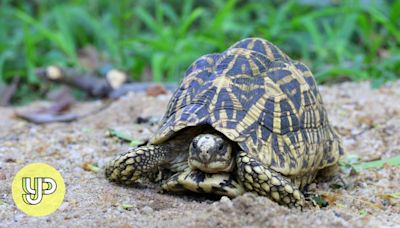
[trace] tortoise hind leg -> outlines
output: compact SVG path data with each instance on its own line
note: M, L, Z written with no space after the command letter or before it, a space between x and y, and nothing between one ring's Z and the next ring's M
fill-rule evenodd
M304 197L297 187L292 183L290 179L275 171L263 165L262 163L251 157L245 152L240 152L237 158L238 173L240 179L247 190L255 192L260 195L267 196L280 204L285 205L289 207L302 208L304 201Z
M115 158L108 163L105 168L105 177L111 181L123 184L130 185L134 183L139 178L155 171L157 171L158 167L166 162L167 152L162 147L158 146L150 146L152 145L131 149L130 149L125 153Z
M177 173L170 177L162 186L163 190L167 191L178 192L185 191L189 191L201 193L208 193L220 195L224 195L232 198L240 195L245 192L244 188L235 180L231 174L225 173L214 173L216 174L205 173L198 170L193 170L188 168L181 172Z

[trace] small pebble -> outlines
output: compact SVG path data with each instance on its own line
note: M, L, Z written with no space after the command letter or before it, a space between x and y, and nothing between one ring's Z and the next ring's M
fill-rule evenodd
M14 216L14 221L18 222L19 221L25 217L25 214L19 213Z
M151 214L154 210L150 207L148 206L144 206L146 207L143 207L141 211L146 214Z
M60 211L64 211L69 207L69 203L67 202L65 202L61 204L59 208Z
M233 204L231 200L226 196L222 196L220 200L220 203L227 206L228 207L233 207Z
M361 188L367 188L368 184L364 182L360 182L359 185Z
M220 198L220 202L224 203L229 202L230 202L230 200L227 196L223 196Z
M308 185L308 191L316 191L317 190L317 186L316 183L312 183Z
M83 171L84 170L80 167L74 167L72 173L79 176L82 175Z

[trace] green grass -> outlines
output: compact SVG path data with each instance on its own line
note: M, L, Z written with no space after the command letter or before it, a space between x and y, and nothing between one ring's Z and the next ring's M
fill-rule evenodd
M109 66L116 67L129 73L134 80L171 81L179 81L183 73L190 63L203 54L222 51L234 42L246 37L262 37L276 44L293 58L302 60L309 65L320 83L336 82L344 79L357 80L372 80L374 85L378 86L387 81L399 78L400 72L400 1L367 0L333 1L300 0L296 1L241 1L237 0L169 1L154 0L88 1L79 0L63 1L13 1L1 0L0 8L0 82L10 82L14 76L21 76L24 88L17 95L21 97L33 92L41 94L50 88L38 80L34 72L35 68L52 64L75 67L82 67L78 58L78 50L91 44L99 51Z

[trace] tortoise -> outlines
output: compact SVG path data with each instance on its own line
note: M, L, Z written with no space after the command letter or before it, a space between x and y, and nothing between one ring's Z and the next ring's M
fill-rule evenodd
M312 74L305 64L291 59L277 47L268 41L260 38L246 38L236 43L223 52L205 55L196 60L188 69L178 89L174 92L158 130L147 145L132 149L110 161L106 166L105 175L111 181L128 185L135 183L139 178L152 175L160 170L166 170L161 186L163 190L175 192L186 190L235 197L247 191L266 196L282 205L299 208L304 205L304 196L301 190L315 179L318 173L336 166L339 159L344 153L340 138L328 121L327 113Z

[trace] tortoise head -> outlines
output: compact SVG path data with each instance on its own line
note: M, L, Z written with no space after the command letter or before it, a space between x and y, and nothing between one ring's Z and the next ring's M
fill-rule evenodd
M233 148L232 144L229 140L222 136L217 134L200 134L193 139L190 145L188 162L192 169L198 169L207 173L211 173L228 172L232 171L234 167Z

